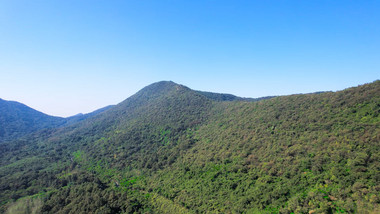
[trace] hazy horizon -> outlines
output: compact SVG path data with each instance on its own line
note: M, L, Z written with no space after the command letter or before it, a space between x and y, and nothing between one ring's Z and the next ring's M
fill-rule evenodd
M163 80L170 80L197 90L232 94L242 97L257 97L326 91L336 91L372 82L380 78L380 41L380 2L370 1L314 1L269 2L253 1L77 1L44 1L6 0L0 3L0 98L20 102L49 115L66 117L81 113L87 113L111 104L117 104L149 84Z

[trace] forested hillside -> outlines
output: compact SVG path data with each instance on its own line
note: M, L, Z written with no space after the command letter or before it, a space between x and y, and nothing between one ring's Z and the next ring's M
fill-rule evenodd
M17 138L41 129L48 128L56 127L63 124L66 120L63 118L50 116L43 113L35 110L23 104L13 101L7 101L0 99L0 142L15 139Z
M186 213L378 213L380 198L380 145L380 80L375 82L337 92L275 97L261 100L251 100L228 95L194 91L184 86L169 82L159 82L146 87L128 99L102 113L73 124L55 129L43 130L25 138L0 144L0 212L13 213Z
M87 114L80 114L70 117L66 118L50 116L38 111L31 108L21 103L13 101L8 101L0 99L0 143L6 141L14 140L37 131L50 128L55 128L75 123L91 117L96 115L112 107L113 106L108 106Z

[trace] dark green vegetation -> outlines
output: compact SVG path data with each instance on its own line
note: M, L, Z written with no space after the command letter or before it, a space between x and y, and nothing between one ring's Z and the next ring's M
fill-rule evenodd
M198 92L172 82L161 82L150 85L118 105L92 117L65 127L41 131L26 138L0 144L0 212L75 213L271 213L378 213L380 198L380 145L380 80L375 82L335 93L331 92L316 94L286 96L249 102L245 100L226 101L222 96Z
M14 139L39 130L47 128L56 127L63 124L65 119L63 118L50 116L35 110L23 104L17 102L11 101L7 101L0 99L0 142Z
M23 104L13 101L6 101L0 98L0 143L6 141L14 140L34 132L41 130L50 128L54 128L71 124L86 119L104 111L112 107L113 106L108 106L91 113L87 114L81 114L74 116L66 118L56 117L47 115L41 112L35 110Z

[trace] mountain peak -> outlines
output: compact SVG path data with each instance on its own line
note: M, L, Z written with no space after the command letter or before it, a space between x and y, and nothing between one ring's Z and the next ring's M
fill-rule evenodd
M153 83L143 88L139 91L133 96L131 97L150 97L150 98L158 96L164 94L166 94L172 91L177 91L181 89L184 90L182 89L191 90L185 86L178 84L172 81L158 81L160 82Z
M159 89L163 89L167 88L165 89L176 87L183 87L185 86L176 83L172 81L158 81L160 82L156 82L149 85L143 88L142 90L147 89L156 89L161 90Z

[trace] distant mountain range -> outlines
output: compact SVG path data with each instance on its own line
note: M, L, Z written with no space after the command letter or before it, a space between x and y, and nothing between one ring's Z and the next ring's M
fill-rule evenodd
M58 118L45 115L21 104L2 100L0 107L2 137L3 141L0 145L0 213L27 213L33 210L39 213L376 213L380 211L379 185L380 181L380 80L341 91L259 98L260 99L242 98L232 95L197 91L170 81L163 81L149 85L117 105L105 108L88 115L80 115L69 118Z
M48 115L33 109L21 103L13 101L7 101L0 98L0 142L8 141L13 140L31 133L44 129L51 128L55 128L71 124L85 119L93 116L106 110L112 106L108 106L88 114L79 114L68 118L56 117Z

